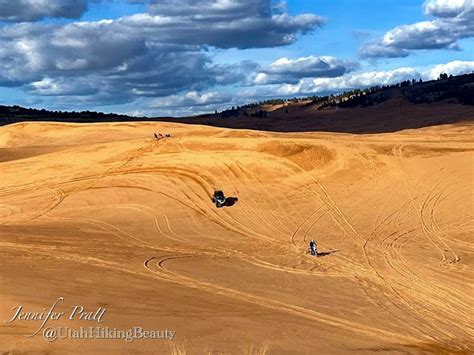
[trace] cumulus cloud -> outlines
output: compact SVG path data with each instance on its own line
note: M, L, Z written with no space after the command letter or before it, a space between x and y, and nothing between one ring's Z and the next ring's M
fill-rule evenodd
M232 98L230 94L225 94L214 92L199 93L195 91L192 91L182 95L172 95L167 97L154 99L150 104L148 108L159 108L163 109L172 108L180 108L184 107L191 108L204 106L209 107L222 104L231 102Z
M393 70L387 71L374 71L350 74L335 78L318 78L309 80L305 79L301 80L298 84L292 85L287 84L279 87L278 92L283 95L289 95L319 93L331 93L346 90L373 86L378 85L387 85L422 76L416 69L405 67Z
M32 93L40 95L49 96L68 95L70 94L83 96L84 95L93 95L98 93L99 89L94 86L92 82L82 80L74 82L72 82L63 78L53 79L46 77L39 81L34 82L30 83L28 88Z
M474 61L453 61L451 62L437 65L432 69L426 72L424 76L429 79L433 80L439 78L440 74L445 73L449 75L455 75L453 76L472 73L474 72Z
M294 59L281 58L269 65L269 67L262 70L255 76L254 83L260 85L264 84L285 83L297 83L301 78L318 77L337 77L351 71L357 67L357 63L342 60L329 56L321 56L319 57L311 56Z
M267 17L271 15L272 11L272 3L267 1L237 0L179 0L179 7L176 0L162 0L158 1L152 1L149 9L149 13L168 16L192 16L201 19L210 19L214 20L229 19L234 19L257 16L262 17Z
M213 66L213 70L214 78L217 84L222 85L226 85L236 83L242 83L246 84L250 82L254 74L260 69L260 65L256 63L249 60L245 60L235 64L222 64Z
M188 15L180 12L176 15L172 15L167 12L160 14L147 13L131 15L123 18L119 21L121 25L140 31L155 38L160 38L161 43L175 43L212 46L220 48L259 48L280 46L293 43L297 35L307 33L323 23L323 18L313 14L303 14L292 16L285 13L271 14L266 15L257 13L248 16L243 13L234 14L230 11L217 16L210 12L204 7L201 15ZM267 1L255 1L259 3L270 3ZM172 14L178 12L173 10Z
M0 21L16 22L31 21L39 20L45 17L78 18L83 14L87 7L87 0L4 0L0 0Z
M0 85L23 86L31 93L38 95L95 95L95 101L113 99L109 103L116 103L119 98L125 103L136 97L151 97L171 95L184 90L202 90L218 84L234 83L244 79L244 69L240 69L238 63L231 66L215 65L207 54L196 49L183 46L178 49L149 43L132 32L116 32L106 24L104 30L100 30L101 24L87 25L72 24L38 33L37 25L21 24L18 28L18 35L12 35L12 28L8 29L10 33L9 39L0 49ZM99 92L94 92L91 87L98 88ZM243 68L250 67L244 62ZM0 29L0 42L2 37Z
M392 58L407 57L410 53L409 51L403 48L397 48L385 45L384 45L379 41L370 41L361 46L360 53L363 58L375 57Z
M448 49L459 50L458 40L465 38L469 38L474 36L474 2L471 0L429 0L424 3L425 14L431 15L436 17L434 20L399 26L385 33L382 39L371 41L362 46L360 52L363 57L406 57L412 50L431 49Z
M438 17L447 17L449 18L457 16L467 9L471 5L469 0L427 0L423 5L424 11L426 15L432 15Z
M223 0L175 1L150 2L149 12L127 16L118 19L60 24L30 23L26 22L0 27L0 86L22 86L28 91L37 95L78 95L82 101L88 95L94 95L93 100L129 101L138 97L155 97L172 95L185 91L203 91L215 85L229 85L247 81L250 74L258 70L259 66L249 61L228 65L215 65L207 51L208 47L223 48L261 48L285 45L293 42L298 34L311 31L322 23L322 18L312 14L292 16L273 6L271 0ZM95 94L91 87L99 88ZM48 2L53 6L57 1ZM70 3L65 0L61 4Z
M444 64L436 65L435 67L422 70L409 67L405 67L384 71L374 71L351 73L335 78L326 78L304 79L300 80L297 84L287 84L281 85L276 88L276 92L280 95L287 96L310 94L326 94L361 88L394 84L402 81L421 78L424 80L430 80L437 79L441 73L456 75L470 73L474 71L474 62L470 61L454 61Z

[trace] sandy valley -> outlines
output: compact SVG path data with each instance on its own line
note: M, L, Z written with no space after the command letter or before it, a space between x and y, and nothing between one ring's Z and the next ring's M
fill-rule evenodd
M176 331L174 339L123 340L85 339L59 339L49 342L40 335L25 337L35 332L41 322L21 320L1 324L1 351L14 353L29 352L62 353L121 351L125 352L220 353L336 353L384 351L401 352L469 353L474 351L473 299L474 253L473 124L462 123L375 134L321 133L275 133L168 123L132 123L70 124L38 122L16 124L0 127L0 312L2 320L10 320L17 306L30 311L48 309L61 296L63 300L56 309L66 313L60 320L49 320L49 325L77 327L97 326L93 313L105 308L101 325L124 330L133 327ZM234 206L218 209L209 201L215 188L240 199ZM315 238L322 256L316 258L308 255L306 243ZM75 305L80 305L90 316L67 318ZM172 137L155 141L152 132L170 133Z

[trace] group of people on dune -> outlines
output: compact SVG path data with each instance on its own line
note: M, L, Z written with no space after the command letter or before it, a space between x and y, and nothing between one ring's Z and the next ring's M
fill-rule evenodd
M169 138L172 136L169 134L164 134L164 135L161 133L156 133L155 131L154 135L154 139L157 140L159 140L165 138Z

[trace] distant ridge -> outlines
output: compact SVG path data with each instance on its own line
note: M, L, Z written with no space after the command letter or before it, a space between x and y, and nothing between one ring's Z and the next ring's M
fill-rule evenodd
M74 112L76 111L50 111L43 109L26 108L19 106L4 106L0 105L0 125L4 125L14 123L26 121L45 121L68 122L84 123L132 121L147 120L145 117L134 117L126 115L88 111Z
M272 99L264 101L247 104L243 106L226 110L217 115L221 117L227 117L234 116L238 113L247 114L254 117L263 117L265 114L261 112L264 107L282 105L289 105L303 102L309 105L314 105L317 110L323 109L329 107L349 108L373 106L394 98L406 98L409 102L414 104L425 103L432 103L449 100L450 103L457 103L469 105L474 105L474 73L455 76L449 76L443 73L437 80L423 81L419 79L406 80L393 85L375 86L363 89L357 89L346 91L336 95L318 96L312 96L299 98L281 99Z

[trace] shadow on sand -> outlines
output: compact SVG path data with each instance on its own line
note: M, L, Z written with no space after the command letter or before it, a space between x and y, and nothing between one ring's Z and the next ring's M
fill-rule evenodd
M234 205L238 200L238 198L236 197L227 197L223 206L229 207Z
M340 251L341 250L333 250L325 252L320 252L318 253L318 257L324 257Z
M367 134L395 132L407 129L413 129L462 122L474 122L474 106L447 103L421 104L412 104L404 102L388 102L377 106L371 107L344 109L327 109L319 111L315 111L300 109L295 109L293 114L285 114L284 111L278 110L269 113L267 118L260 118L240 116L223 118L213 115L206 115L198 117L168 118L156 118L152 120L171 122L205 125L224 128L239 129L248 129L273 132L334 132L358 134Z
M224 202L221 205L217 204L216 205L217 208L228 207L235 205L235 204L238 200L238 198L236 197L226 197Z

